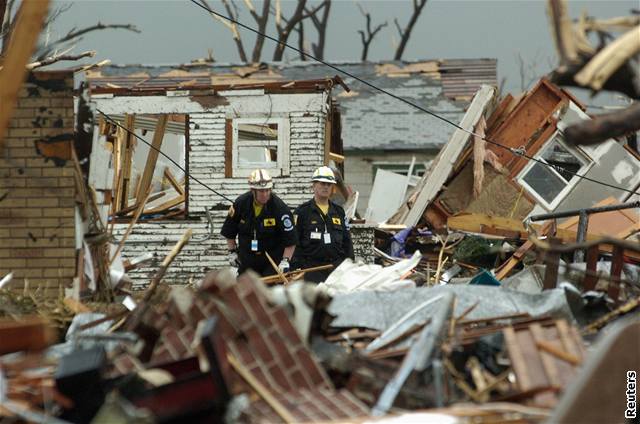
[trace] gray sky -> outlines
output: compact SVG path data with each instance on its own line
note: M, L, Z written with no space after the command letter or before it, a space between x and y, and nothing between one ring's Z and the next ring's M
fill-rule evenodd
M506 79L506 91L520 91L519 54L528 67L539 75L548 71L557 63L546 12L546 1L429 0L415 27L404 55L404 60L448 58L498 58L498 80ZM54 39L63 35L74 27L80 28L97 23L132 23L143 32L139 34L121 30L106 30L88 34L77 45L74 51L97 50L97 60L109 59L116 64L137 64L184 63L207 55L208 49L213 49L214 58L220 62L238 62L239 58L229 31L201 9L187 0L89 1L74 1L71 8L60 16L50 28L49 38ZM357 30L364 28L364 20L354 0L334 0L328 30L325 58L331 60L359 60L362 48ZM397 0L390 1L370 0L359 3L372 14L373 23L389 22L373 42L369 56L371 60L393 59L394 45L400 40L392 20L397 17L402 26L408 21L411 11L411 1ZM590 1L569 1L569 14L576 18L585 9L592 16L600 18L628 15L631 9L640 7L638 0L594 0ZM246 24L254 27L254 21L246 11L242 0L236 0L241 11L240 19ZM263 54L263 61L271 61L274 43L266 39ZM250 55L252 35L241 29L246 49ZM210 0L209 4L217 11L225 13L220 1ZM295 6L295 0L283 0L285 14ZM290 50L284 57L297 60L298 54ZM305 29L310 38L315 36L312 27L309 23ZM272 19L267 29L270 35L276 35ZM71 2L55 1L54 7ZM289 43L296 44L295 38L290 38ZM254 1L259 11L260 1Z

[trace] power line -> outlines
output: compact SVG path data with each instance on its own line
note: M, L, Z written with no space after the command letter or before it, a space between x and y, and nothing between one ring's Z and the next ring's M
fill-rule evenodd
M339 72L371 88L447 123L468 134L481 139L491 144L507 150L514 155L525 158L551 168L558 173L560 169L565 172L582 179L608 187L634 194L640 194L635 191L591 178L546 162L526 154L526 151L522 148L512 148L486 138L486 137L472 131L466 129L454 122L404 98L394 94L365 80L341 68L316 57L289 44L281 41L241 22L219 13L200 3L195 0L189 0L197 6L218 17L226 20L277 43L297 52L313 60Z
M179 164L173 159L159 149L153 146L148 142L134 132L123 126L107 114L100 110L96 108L96 110L110 122L114 124L128 133L132 135L144 143L152 149L156 151L162 155L170 161L176 166L184 173L186 177L192 179L201 185L219 196L232 203L233 203L233 200L221 193L217 191L189 173Z

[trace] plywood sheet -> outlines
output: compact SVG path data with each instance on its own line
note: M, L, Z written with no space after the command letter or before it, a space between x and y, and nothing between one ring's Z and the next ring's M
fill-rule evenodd
M589 215L589 222L587 231L589 235L597 235L614 237L619 238L625 238L636 231L640 230L640 215L637 209L628 209L624 210L614 211L600 213ZM578 225L579 217L571 217L559 225L559 228L577 231ZM595 204L594 207L615 205L621 203L613 197L609 197Z

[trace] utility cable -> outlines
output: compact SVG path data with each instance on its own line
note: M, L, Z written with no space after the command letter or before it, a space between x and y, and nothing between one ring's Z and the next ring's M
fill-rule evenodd
M113 124L124 130L128 133L132 135L144 143L152 149L156 151L162 155L170 161L184 173L186 177L192 179L207 189L211 191L217 195L223 198L231 203L233 203L232 199L214 189L208 185L192 175L184 168L173 159L159 149L153 146L148 142L134 132L126 128L110 116L99 109L95 109L106 119Z
M639 192L631 190L591 178L549 163L526 154L525 148L512 148L488 139L484 136L473 131L464 128L452 121L406 99L390 92L367 81L337 66L316 57L289 44L279 40L250 26L246 25L239 21L217 12L204 5L194 0L188 0L197 6L218 17L233 23L241 27L276 43L284 46L357 81L373 89L447 123L468 134L481 139L491 144L507 150L516 156L519 156L551 168L560 174L560 170L582 179L608 187L634 194L640 194Z

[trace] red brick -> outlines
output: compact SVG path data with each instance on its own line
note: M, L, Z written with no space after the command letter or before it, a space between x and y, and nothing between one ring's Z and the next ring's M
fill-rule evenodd
M249 372L265 386L267 387L271 387L272 386L272 382L260 365L254 365L253 367L249 368Z
M286 369L292 368L296 364L295 360L289 351L286 345L282 338L278 335L274 335L273 337L269 337L268 341L272 348L275 352L278 358L278 362Z
M290 372L289 376L290 378L298 388L310 387L309 383L307 379L299 369L295 368L293 372Z
M250 320L246 319L249 317L248 313L243 303L240 298L236 292L232 287L222 292L222 297L225 304L234 314L234 318L237 317L242 319L245 324Z
M277 385L285 391L294 390L298 389L292 383L292 381L288 380L285 374L282 369L280 364L277 363L270 367L268 371L271 377Z
M245 333L248 340L248 344L255 354L258 359L267 364L273 361L275 357L268 346L265 342L262 335L259 330L255 327L250 327Z
M238 345L234 343L230 343L227 340L227 346L232 355L236 357L241 363L248 366L253 364L257 362L252 353L246 344Z
M189 321L193 324L194 324L206 318L206 317L202 310L201 304L200 302L196 300L192 305L189 311Z
M291 345L297 345L301 343L301 339L298 333L293 326L289 318L284 310L280 308L272 310L272 319L275 324L279 330L279 333L284 337L285 341Z
M258 323L265 325L272 325L270 314L267 311L267 310L260 300L255 292L250 292L244 297L243 302L247 308L252 314L252 319Z
M296 354L297 362L298 360L299 365L303 371L309 378L310 382L314 385L322 385L329 386L328 380L324 374L321 371L318 364L312 358L309 352L305 350L299 350Z

